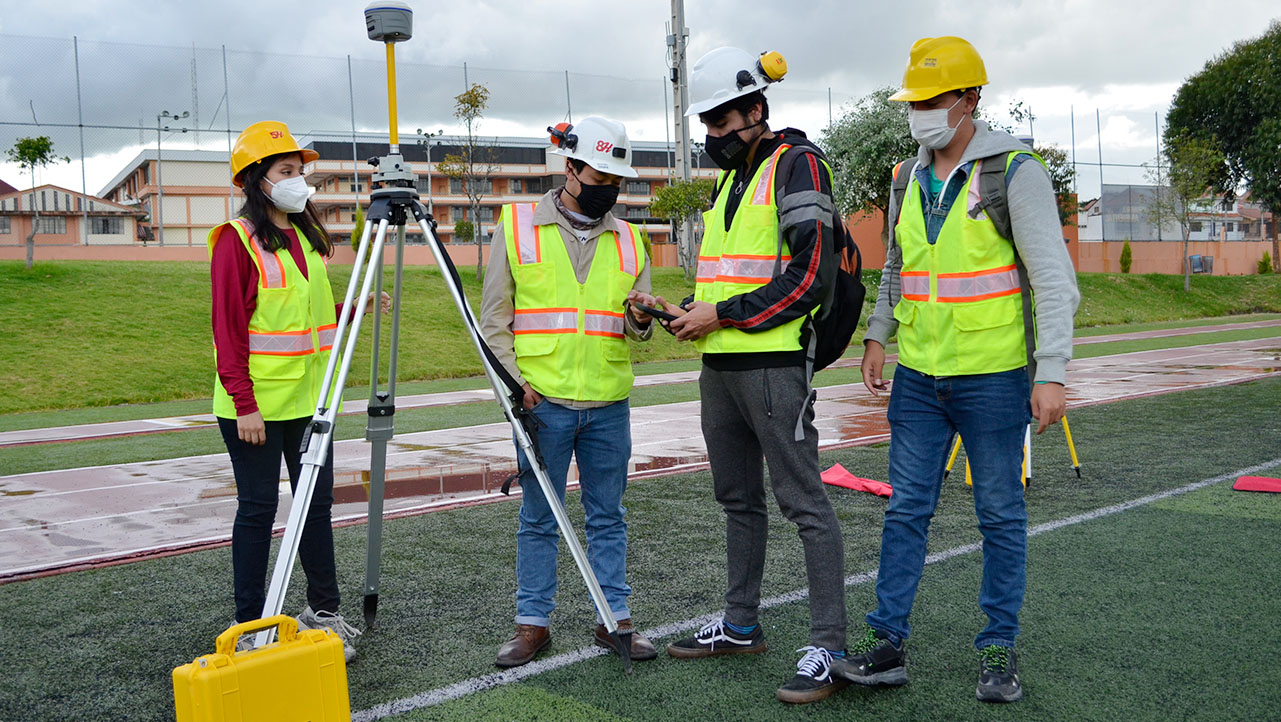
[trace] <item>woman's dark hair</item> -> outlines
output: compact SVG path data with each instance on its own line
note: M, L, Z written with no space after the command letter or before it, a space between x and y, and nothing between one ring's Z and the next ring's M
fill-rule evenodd
M255 229L254 235L261 247L271 253L288 247L287 238L271 219L270 211L274 207L270 198L262 189L262 183L268 171L277 159L298 153L284 153L267 157L247 167L242 173L245 202L238 214L248 219ZM302 213L287 213L289 221L301 231L316 252L324 256L332 256L333 244L313 203L308 200Z
M700 121L712 124L718 123L730 110L736 110L746 117L753 106L759 103L761 107L761 122L765 123L769 118L769 109L768 102L763 92L755 91L732 99L703 113L699 114Z

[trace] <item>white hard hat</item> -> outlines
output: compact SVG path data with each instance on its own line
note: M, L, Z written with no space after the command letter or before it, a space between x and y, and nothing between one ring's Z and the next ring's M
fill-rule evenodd
M549 127L554 154L581 160L602 173L635 179L639 174L632 167L632 152L623 123L593 116L589 116L574 124L562 123Z
M763 91L769 83L781 80L787 71L787 63L777 51L764 53L756 57L741 49L730 47L722 47L706 53L693 65L689 86L690 104L684 115L690 117L706 112L733 99L758 91Z

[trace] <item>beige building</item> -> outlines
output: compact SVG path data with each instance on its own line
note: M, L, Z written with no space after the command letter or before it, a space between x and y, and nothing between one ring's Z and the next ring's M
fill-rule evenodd
M146 215L134 206L121 204L49 184L30 189L0 194L0 245L24 245L34 223L38 224L34 242L38 246L73 245L132 245L136 240L140 218Z
M99 195L117 203L136 206L145 212L146 219L140 226L139 243L172 246L204 245L209 229L229 219L243 200L239 190L232 186L227 152L214 151L163 150L158 168L156 148L143 151L107 184Z

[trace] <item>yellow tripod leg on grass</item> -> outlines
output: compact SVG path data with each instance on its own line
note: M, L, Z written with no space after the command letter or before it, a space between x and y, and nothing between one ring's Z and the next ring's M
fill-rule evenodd
M1029 477L1027 471L1027 465L1029 454L1030 436L1025 436L1025 440L1023 460L1021 464L1021 482L1026 489L1029 481ZM967 456L965 470L965 482L967 486L973 487L972 475L969 462L968 455ZM951 467L954 462L955 462L960 445L960 440L958 436L956 447L955 445L953 449L948 464L948 471ZM945 469L945 479L947 472Z
M1066 415L1063 416L1062 423L1066 440L1075 473L1078 478L1082 477L1081 472L1081 468Z
M948 458L943 475L944 480L948 477L956 462L961 446L961 439L958 433L956 437L955 441Z

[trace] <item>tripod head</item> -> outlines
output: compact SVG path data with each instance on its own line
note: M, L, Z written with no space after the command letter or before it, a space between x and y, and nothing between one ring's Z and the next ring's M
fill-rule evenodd
M413 13L409 5L398 0L375 0L366 7L364 13L368 38L385 44L389 106L390 147L388 155L369 159L369 163L377 169L370 180L376 186L371 193L371 212L376 208L381 213L387 213L393 222L404 223L404 208L418 202L416 175L400 153L399 148L394 44L410 40L413 32Z

